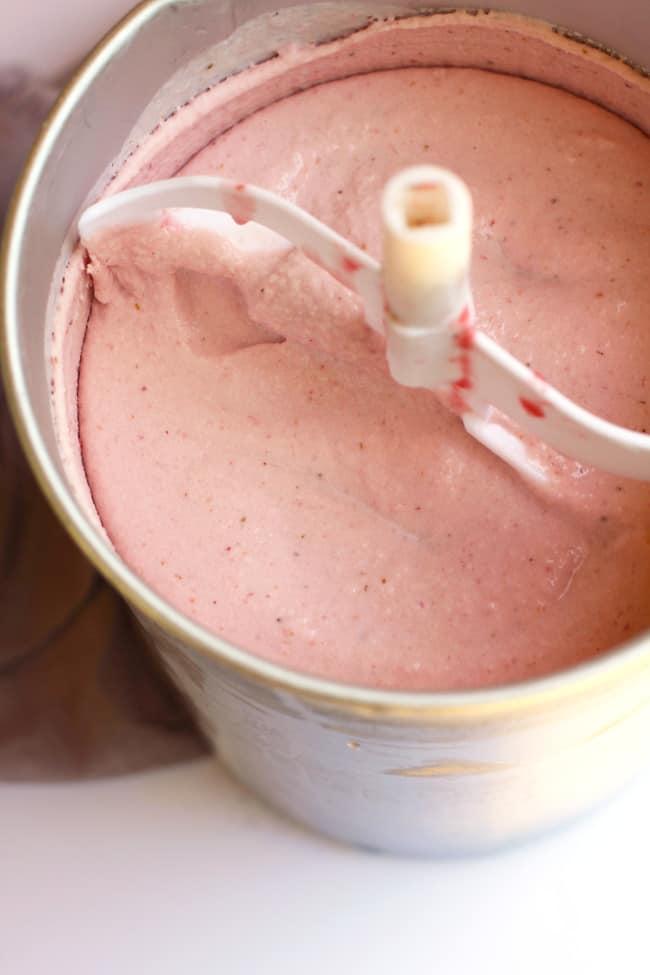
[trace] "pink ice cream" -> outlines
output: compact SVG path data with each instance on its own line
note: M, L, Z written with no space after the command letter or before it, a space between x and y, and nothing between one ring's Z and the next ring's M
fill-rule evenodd
M95 297L84 343L79 378L79 427L86 475L101 522L118 552L150 585L191 618L246 649L294 669L369 686L437 690L495 685L545 674L594 656L650 626L650 487L564 461L552 487L537 491L471 438L430 392L402 389L388 375L381 340L368 330L357 299L296 250L245 258L177 213L155 225L116 232L94 243L91 255ZM380 258L379 196L386 180L401 166L430 161L458 171L473 191L476 211L473 280L480 327L584 406L636 431L650 429L650 227L648 217L649 140L638 128L588 101L534 81L463 68L409 68L361 75L305 90L252 114L205 147L181 172L221 175L267 187L296 202Z

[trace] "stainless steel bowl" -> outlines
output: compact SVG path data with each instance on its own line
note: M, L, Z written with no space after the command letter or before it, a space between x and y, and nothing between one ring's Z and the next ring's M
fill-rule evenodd
M254 18L279 8L284 12L272 34L253 32L256 40L231 46L224 73L269 55L282 42L298 36L321 40L366 24L369 15L416 12L420 4L351 3L305 4L215 0L151 0L140 5L100 43L67 87L47 123L24 171L7 224L2 253L3 365L7 393L25 451L54 510L84 552L125 597L151 637L167 669L188 698L224 763L244 782L280 810L331 835L359 845L394 852L445 855L482 851L521 839L571 819L615 792L643 762L650 723L650 634L591 662L544 680L471 693L392 693L336 684L282 669L235 647L202 629L156 595L119 559L81 509L69 487L58 450L49 404L45 348L51 286L60 269L59 255L72 244L71 227L85 199L127 142L200 88L198 74L182 68L211 46L241 31ZM512 0L502 6L545 19L602 42L641 65L650 50L650 25L646 0L623 0L617 5L564 0Z

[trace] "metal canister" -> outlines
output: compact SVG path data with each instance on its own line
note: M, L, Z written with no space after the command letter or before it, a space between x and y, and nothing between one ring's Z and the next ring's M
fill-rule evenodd
M221 759L239 779L281 811L332 836L372 849L413 854L453 855L487 850L525 838L571 819L613 794L642 764L650 736L650 632L593 661L548 678L500 688L460 693L390 692L336 684L279 667L234 646L201 628L159 597L124 564L80 506L65 476L50 407L45 352L52 282L61 271L61 255L72 245L74 220L85 199L126 144L153 123L205 86L204 78L184 67L208 48L232 38L222 73L231 73L297 39L319 42L364 26L370 18L417 13L419 3L301 3L253 0L243 5L225 0L146 0L107 36L75 75L50 116L24 171L8 220L2 256L4 376L10 405L28 458L54 510L85 553L130 603L171 675L189 700ZM581 46L590 36L641 66L650 47L650 21L645 0L621 0L613 19L610 4L544 0L513 0L504 6L551 21L561 14L563 25ZM249 23L282 10L262 46ZM540 61L525 72L535 78ZM245 41L255 36L255 52Z

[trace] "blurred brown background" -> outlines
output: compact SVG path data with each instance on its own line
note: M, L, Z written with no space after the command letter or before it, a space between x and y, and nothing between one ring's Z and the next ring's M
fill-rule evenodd
M119 774L184 760L205 750L184 707L154 663L129 612L78 551L54 518L29 472L14 433L0 385L0 780L60 779ZM38 80L24 68L0 64L0 225L18 172L41 122L56 97L56 84Z

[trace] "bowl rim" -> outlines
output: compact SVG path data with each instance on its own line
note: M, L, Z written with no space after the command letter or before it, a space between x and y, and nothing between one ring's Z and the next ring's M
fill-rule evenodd
M137 612L198 654L275 693L297 696L314 707L367 720L396 720L436 725L495 720L556 705L587 695L611 692L650 666L650 630L594 658L554 674L508 685L447 692L388 690L336 682L274 664L219 637L182 614L141 580L122 560L85 517L46 448L28 393L21 352L19 317L16 302L23 234L29 220L30 205L48 158L71 113L106 64L162 11L175 5L175 0L143 0L122 18L89 53L62 90L46 120L26 162L7 213L0 253L0 365L7 401L23 449L37 481L62 525L95 567Z

